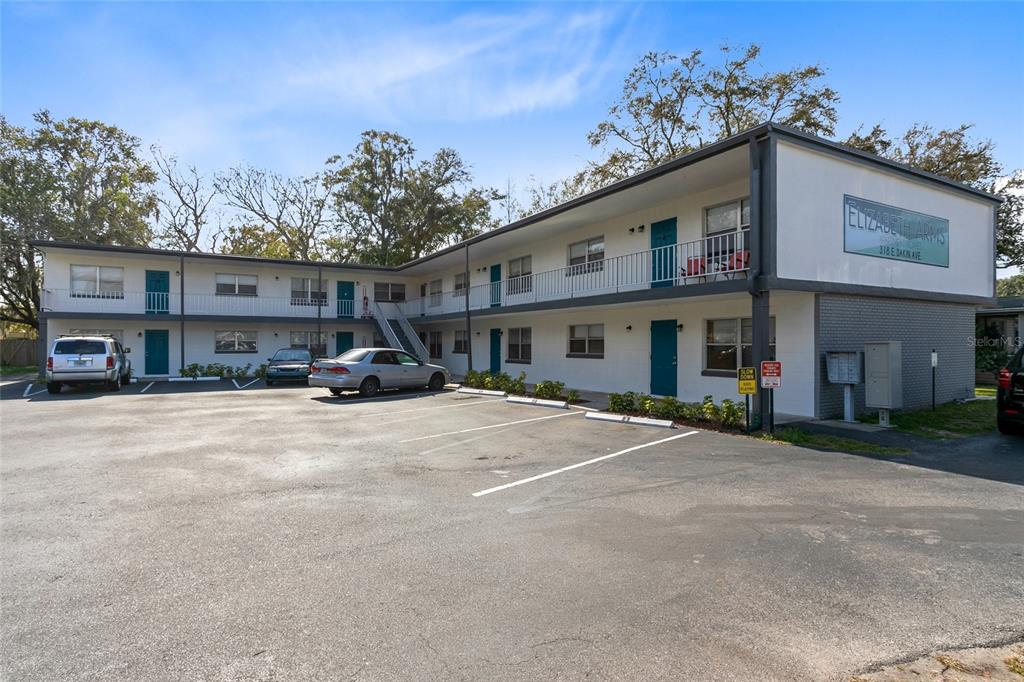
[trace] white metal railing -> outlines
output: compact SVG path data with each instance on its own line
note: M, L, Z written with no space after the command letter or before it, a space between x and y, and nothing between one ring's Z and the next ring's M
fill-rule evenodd
M335 318L350 318L355 315L354 301L341 299L333 301L315 298L280 297L185 293L184 298L184 310L188 315L266 316L316 319L319 315L322 319ZM145 314L180 314L182 297L178 292L104 292L97 294L60 289L47 289L42 293L42 307L47 310L65 312Z
M381 303L375 302L373 305L374 316L378 323L389 345L393 348L403 348L401 343L396 334L392 328L384 311Z
M749 229L704 238L653 249L511 278L471 287L469 291L469 308L473 310L554 300L575 298L664 286L675 286L743 277L750 266ZM411 317L461 312L467 307L463 292L445 292L440 298L412 299L401 304L402 312Z
M380 302L375 304L375 308L378 312L378 318L389 342L397 348L404 348L426 363L429 357L429 351L423 343L402 311L401 305L397 302ZM392 320L398 324L412 348L408 348L401 342L391 324ZM390 335L394 336L393 340Z

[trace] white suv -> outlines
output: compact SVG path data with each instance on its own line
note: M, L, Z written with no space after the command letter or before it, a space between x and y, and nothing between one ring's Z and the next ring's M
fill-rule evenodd
M103 382L114 391L120 390L123 383L129 383L132 366L126 356L130 349L123 348L117 339L111 337L93 336L65 336L55 340L47 359L46 374L48 392L52 394L60 393L63 384L73 384Z

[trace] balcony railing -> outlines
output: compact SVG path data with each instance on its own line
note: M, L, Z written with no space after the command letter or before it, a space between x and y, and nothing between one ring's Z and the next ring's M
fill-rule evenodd
M575 298L661 287L685 285L745 277L750 262L749 229L634 253L506 279L469 288L468 308L472 310ZM466 309L465 290L405 301L401 308L408 317L424 316L460 312Z
M254 317L265 316L316 319L319 314L322 319L339 318L352 318L354 314L354 301L342 299L331 301L315 298L276 297L214 294L186 294L184 296L184 307L186 315L205 315ZM50 289L43 292L42 307L46 310L62 312L104 313L121 314L179 314L181 310L181 295L175 292L103 292L97 294L58 289Z

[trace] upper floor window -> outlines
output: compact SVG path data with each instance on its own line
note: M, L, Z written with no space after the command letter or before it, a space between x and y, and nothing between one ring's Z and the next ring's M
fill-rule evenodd
M71 265L71 297L124 298L124 269L120 267L85 265Z
M750 202L749 197L706 208L705 213L705 235L711 236L750 228Z
M517 294L526 293L532 291L532 257L528 255L518 258L509 260L508 267L507 294Z
M442 279L437 279L429 282L429 306L439 306L442 302Z
M385 282L374 282L374 297L375 301L391 302L402 301L406 300L405 284L401 283Z
M465 296L467 285L467 275L465 272L455 273L454 280L454 286L453 297L461 297Z
M291 305L304 305L308 306L317 305L323 306L327 304L326 284L326 280L318 280L314 278L291 277Z
M221 273L216 273L215 278L217 295L257 296L257 275L244 275Z
M604 237L600 236L569 245L568 262L570 274L576 274L603 270L605 254Z

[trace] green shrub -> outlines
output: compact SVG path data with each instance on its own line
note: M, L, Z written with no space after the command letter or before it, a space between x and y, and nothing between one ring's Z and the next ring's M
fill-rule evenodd
M550 380L545 380L536 384L534 391L535 396L538 398L555 400L560 398L564 389L564 383Z
M201 373L203 366L197 363L192 363L179 370L179 374L183 377L190 378L197 378Z
M721 407L721 426L724 428L734 429L744 425L745 419L745 404L736 402L729 399L723 399Z
M621 394L617 393L609 393L609 411L619 413L636 413L638 408L636 393L629 391Z
M462 383L465 386L473 388L482 388L483 384L483 377L481 372L474 370L468 370Z
M259 379L266 379L268 367L268 363L263 363L258 366L254 373L254 378Z
M516 395L526 395L526 372L522 370L515 379L510 380L506 391L511 394Z
M715 403L712 395L705 395L701 405L701 421L716 425L720 424L721 420L721 410Z
M576 389L571 389L566 393L566 398L569 403L576 403L580 401L581 397L580 392Z
M670 396L657 401L654 405L650 413L655 417L660 419L675 420L684 418L684 404Z
M656 401L652 396L642 393L637 396L636 402L637 406L637 411L644 415L649 415L653 413Z

